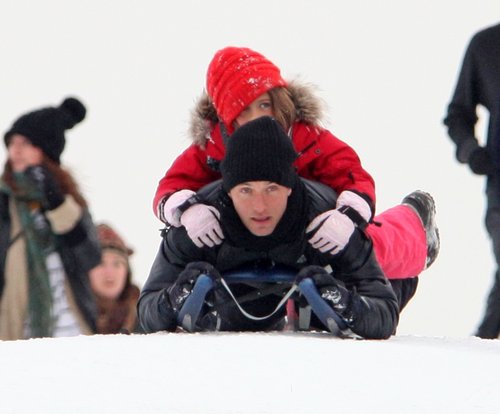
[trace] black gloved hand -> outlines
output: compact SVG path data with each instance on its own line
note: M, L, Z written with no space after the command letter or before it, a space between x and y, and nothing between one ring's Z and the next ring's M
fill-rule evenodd
M311 278L315 284L318 288L329 285L336 284L335 278L322 267L317 265L310 265L301 269L297 275L296 274L295 283L298 284L305 278Z
M48 210L52 210L60 206L64 201L64 196L59 185L54 176L46 167L39 165L29 167L23 172L36 186L40 192L44 195L45 201L42 206Z
M204 262L193 262L188 264L184 270L179 275L176 281L167 289L167 293L170 304L174 311L179 312L185 302L192 291L195 283L197 279L201 274L205 274L215 280L220 279L221 275L210 263Z
M297 274L296 279L297 284L305 278L311 278L317 287L321 297L348 323L352 323L353 319L351 308L351 293L342 285L338 283L336 279L321 266L310 265L305 267Z
M474 174L481 175L490 175L494 173L494 166L489 153L487 149L483 147L477 147L471 154L468 161L470 168Z

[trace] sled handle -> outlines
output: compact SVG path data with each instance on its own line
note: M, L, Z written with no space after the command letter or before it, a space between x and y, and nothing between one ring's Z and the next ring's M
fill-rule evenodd
M341 336L342 332L349 328L340 317L321 297L316 286L311 278L304 278L299 284L299 290L306 299L312 310L320 320L328 329L333 334L337 336Z
M244 268L226 272L223 275L224 280L229 284L235 283L258 282L283 283L288 283L292 285L295 279L296 271L281 267L276 267L271 269L266 269Z
M177 317L178 324L191 333L196 329L195 325L198 318L206 296L209 291L213 288L214 284L213 279L204 274L200 274L195 283L191 293L182 307L179 312L178 319Z

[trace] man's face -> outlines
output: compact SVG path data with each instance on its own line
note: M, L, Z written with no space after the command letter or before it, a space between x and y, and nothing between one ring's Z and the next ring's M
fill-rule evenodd
M292 190L288 188L273 182L263 181L252 181L240 184L232 188L229 195L242 222L249 231L256 236L267 236L272 234L283 215L286 209L288 198Z

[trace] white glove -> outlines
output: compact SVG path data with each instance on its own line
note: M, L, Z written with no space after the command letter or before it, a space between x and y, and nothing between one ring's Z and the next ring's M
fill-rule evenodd
M176 212L179 206L180 206L187 200L196 194L193 190L181 190L172 194L168 198L164 203L160 201L159 215L158 215L161 220L175 227L181 227L180 216Z
M220 217L219 211L214 207L198 203L190 207L181 215L180 222L186 229L188 235L196 246L200 248L204 246L212 247L221 243L224 237L219 221Z
M355 229L355 226L352 220L347 216L337 210L329 210L316 217L309 225L306 230L306 233L316 230L313 236L309 239L309 243L315 248L324 253L328 252L333 255L336 255L344 249Z
M372 217L372 212L370 207L366 200L354 192L346 190L341 193L338 198L336 206L338 210L339 209L344 206L348 206L352 208L357 211L364 220L369 223Z

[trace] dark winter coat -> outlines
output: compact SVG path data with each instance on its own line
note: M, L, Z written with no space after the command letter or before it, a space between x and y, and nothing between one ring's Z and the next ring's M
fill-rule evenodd
M222 273L258 262L272 262L290 267L298 270L307 265L331 266L337 279L345 284L348 289L357 292L362 298L363 309L357 315L351 329L360 336L367 338L387 338L396 330L399 314L397 301L393 291L375 259L371 242L357 229L348 245L338 257L320 253L309 245L305 236L305 225L304 223L298 237L285 244L281 244L267 250L257 251L233 245L227 239L220 245L213 248L198 249L188 237L184 228L170 228L165 236L146 282L142 290L138 305L139 322L147 333L163 330L176 330L176 313L165 305L163 298L166 289L171 286L189 262L205 261L210 263ZM299 186L304 182L307 196L307 216L302 222L306 223L335 204L336 198L332 190L323 185L301 180ZM224 330L271 330L284 316L284 312L261 323L245 321L235 307L233 313L224 322ZM218 183L216 191L203 189L198 194L205 200L217 201L222 193ZM277 304L261 302L254 310L261 306L272 308ZM224 215L221 220L224 229Z
M469 44L465 54L454 94L448 109L447 116L444 121L449 129L449 135L457 146L457 157L460 162L467 163L471 154L479 145L475 135L475 128L478 118L476 113L478 104L484 106L489 112L490 119L489 121L486 146L497 169L500 169L500 30L500 24L481 31L474 35Z
M82 318L92 333L96 331L96 317L97 310L94 295L91 289L88 274L91 269L101 262L101 251L94 224L88 211L67 200L59 209L64 210L67 205L74 205L73 209L81 209L80 217L72 228L62 233L55 233L57 250L61 258L74 301ZM7 275L5 274L7 258L12 247L24 237L22 233L14 235L11 230L12 220L9 203L9 197L4 193L0 192L0 300L3 296ZM59 218L66 220L63 216ZM22 339L20 338L8 338L12 339Z
M352 190L364 195L371 201L373 211L375 204L375 187L373 179L368 172L363 169L359 157L353 149L321 126L321 106L310 87L291 82L288 87L296 106L298 119L288 131L295 149L299 156L294 164L299 175L304 178L324 183L339 193L345 190ZM160 201L166 196L183 188L197 191L204 186L220 178L219 165L225 154L225 148L220 127L208 98L205 94L200 99L193 113L191 131L192 144L177 158L159 183L153 203L153 207L156 215Z

